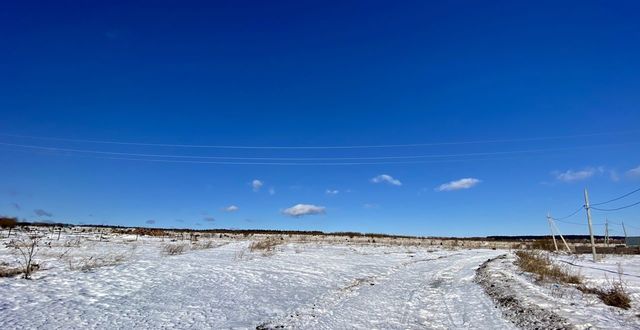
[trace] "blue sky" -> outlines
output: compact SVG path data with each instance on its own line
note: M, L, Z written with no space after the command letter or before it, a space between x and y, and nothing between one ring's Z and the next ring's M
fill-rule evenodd
M639 5L634 1L519 2L507 1L298 2L121 2L65 1L53 2L21 1L0 4L0 213L35 220L193 228L264 228L459 236L547 233L546 212L560 218L582 205L582 190L588 186L593 202L608 200L640 187L640 38ZM594 222L625 221L630 232L640 234L639 206L616 212L594 211ZM558 223L564 233L587 233L586 226ZM623 206L640 200L639 193L606 206ZM585 223L583 212L565 221ZM270 149L283 146L312 147L308 149ZM210 146L248 146L261 148L215 148ZM389 146L366 148L320 148L319 147ZM138 143L146 145L102 143L94 141ZM251 184L256 180L263 184L257 189ZM615 224L613 234L623 230Z

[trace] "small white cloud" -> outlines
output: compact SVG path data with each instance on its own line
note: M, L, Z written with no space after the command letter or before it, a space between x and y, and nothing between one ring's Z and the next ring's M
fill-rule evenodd
M626 173L627 176L633 178L640 178L640 164L639 166L629 170Z
M326 189L325 193L328 195L337 195L339 192L339 190Z
M275 195L276 192L274 188L272 187L270 187L268 193L269 191L269 195Z
M481 180L474 178L464 178L457 180L446 183L441 185L437 188L436 187L436 191L451 191L471 188L481 182Z
M234 212L239 210L239 207L235 205L231 205L229 206L224 208L223 210L227 212Z
M263 185L264 185L262 181L257 179L254 179L251 184L254 192L258 192Z
M397 186L401 186L402 184L400 181L387 174L382 174L375 177L370 180L373 183L386 183Z
M555 177L558 181L567 182L572 182L584 180L592 177L598 172L600 172L600 169L591 168L587 168L579 171L568 170L564 172L554 172Z
M377 208L380 206L377 204L370 203L367 203L363 204L363 206L365 209L372 209Z
M282 211L283 214L293 217L300 217L308 215L312 215L325 214L325 207L308 204L298 204L293 206Z
M613 182L617 182L620 181L620 177L617 171L615 170L609 170L608 173L609 173L609 177Z

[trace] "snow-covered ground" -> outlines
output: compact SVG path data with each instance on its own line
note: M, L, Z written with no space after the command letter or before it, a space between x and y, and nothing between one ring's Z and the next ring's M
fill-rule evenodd
M589 287L605 288L610 285L612 281L623 279L625 289L631 297L631 308L627 310L606 305L596 296L592 294L584 294L574 286L536 280L531 274L523 273L514 263L516 257L510 252L503 258L496 259L488 264L488 271L497 285L503 286L502 290L509 291L511 296L525 305L540 307L555 314L577 329L640 329L640 256L607 256L595 263L587 255L581 256L551 255L551 260L558 265L565 266L568 271L582 276L584 284ZM618 271L619 265L622 272L620 276Z
M254 329L258 326L315 329L361 328L497 329L513 328L473 279L475 270L481 263L502 253L494 250L438 250L426 247L301 243L285 243L278 246L272 255L248 251L250 240L214 239L212 247L207 249L189 249L184 254L169 256L162 252L165 244L184 244L180 241L170 243L159 238L115 236L102 240L82 238L78 241L64 234L60 240L52 239L50 247L41 246L36 260L42 268L33 274L33 280L25 280L18 277L0 278L0 329L48 328L80 329L93 328L116 329L162 328ZM15 250L0 246L0 264L15 265ZM91 264L106 265L83 271L81 265Z
M64 233L58 241L56 233L49 233L41 240L35 260L40 266L31 280L15 277L0 277L0 329L42 328L47 329L112 329L167 328L248 329L289 328L312 329L512 329L514 316L520 320L516 323L526 328L540 326L540 317L553 316L548 323L577 328L622 329L640 328L640 256L607 256L595 264L586 256L552 256L554 261L583 276L590 286L602 286L621 277L632 298L632 308L627 310L606 306L594 296L585 294L570 286L536 282L530 274L523 273L513 264L515 256L507 250L445 248L428 245L375 243L339 241L333 236L327 243L318 238L305 242L285 236L276 238L277 246L270 252L250 250L250 243L263 240L266 236L202 238L195 242L165 238L107 234L104 239L93 233ZM529 314L497 307L485 290L488 286L513 298L525 308L534 306L539 311ZM0 270L18 266L17 250L6 245L10 240L3 237L0 241ZM164 248L169 245L186 245L185 253L169 256ZM478 266L501 255L506 255L485 264L482 286L475 282Z

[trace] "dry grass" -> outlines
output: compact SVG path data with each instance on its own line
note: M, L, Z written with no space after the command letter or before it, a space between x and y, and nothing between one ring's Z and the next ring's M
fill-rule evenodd
M518 258L515 263L524 271L537 275L537 280L541 281L545 280L573 284L582 284L582 277L576 274L572 274L565 268L559 266L552 263L548 256L538 251L517 251L516 254Z
M566 269L552 263L548 256L541 252L537 251L517 251L516 254L518 258L516 263L523 271L536 274L540 282L545 280L578 285L576 288L586 294L595 294L604 304L625 309L630 308L631 299L625 289L622 280L610 282L608 286L604 288L590 287L584 284L581 276L572 274Z
M624 309L629 309L631 306L631 300L623 285L622 281L616 281L611 283L608 288L599 288L589 287L582 285L577 288L584 293L589 294L594 294L605 304L611 306L618 307Z
M206 241L205 241L197 243L194 242L191 247L193 250L197 250L210 249L216 247L214 244L214 242L210 240Z
M0 265L0 277L13 277L22 274L24 274L24 269L21 267L10 267L2 265L1 267ZM37 264L31 264L31 269L30 273L31 273L39 269L39 265Z
M89 272L101 267L111 266L115 266L120 264L124 262L127 258L124 254L117 254L119 255L96 256L92 256L80 259L80 260L69 261L69 270L76 271Z
M283 244L284 240L277 238L273 237L269 237L259 241L252 242L249 247L249 251L253 253L254 252L262 252L263 255L272 255L275 251L276 246Z
M533 242L531 247L532 249L548 251L555 251L555 246L551 238L547 238L545 239L538 239L534 241Z
M186 250L188 245L184 244L168 244L163 247L163 252L168 255L178 255L183 254Z

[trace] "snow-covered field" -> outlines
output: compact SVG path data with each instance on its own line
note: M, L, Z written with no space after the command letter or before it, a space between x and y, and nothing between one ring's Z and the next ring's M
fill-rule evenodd
M474 279L479 266L488 260L506 254L505 258L494 260L487 269L501 281L507 281L514 295L526 302L554 312L579 328L640 328L638 304L640 289L640 257L609 257L595 264L584 258L556 257L556 262L578 269L590 282L602 283L618 276L618 263L622 264L623 277L633 298L632 310L624 311L604 305L595 298L583 296L575 289L537 283L513 265L514 256L506 250L446 248L425 245L359 244L315 241L293 242L286 236L275 239L279 243L272 252L261 250L251 251L250 244L265 237L218 237L200 239L196 242L129 235L108 235L102 240L94 234L73 235L49 233L40 243L35 261L41 266L28 281L19 277L0 277L0 329L40 328L45 329L132 329L165 328L224 329L289 328L312 329L511 329L515 327ZM10 268L18 265L16 249L4 246L10 241L3 237L0 241L0 267ZM169 245L186 245L185 253L169 256L164 248Z
M17 277L0 278L0 329L48 328L101 328L116 329L161 328L203 328L214 329L270 327L280 326L311 329L363 328L421 328L444 329L471 328L481 329L512 328L477 284L473 284L474 270L484 261L498 255L501 251L483 250L441 250L409 246L386 246L307 243L283 243L270 255L247 250L251 241L215 239L211 248L187 250L184 254L170 256L163 253L163 245L183 242L167 243L158 238L112 237L107 241L81 239L80 245L64 235L60 239L51 241L51 247L41 247L37 258L41 269L35 272L31 281ZM12 249L1 247L0 262L14 265L15 257ZM83 271L80 266L96 261L110 265Z

